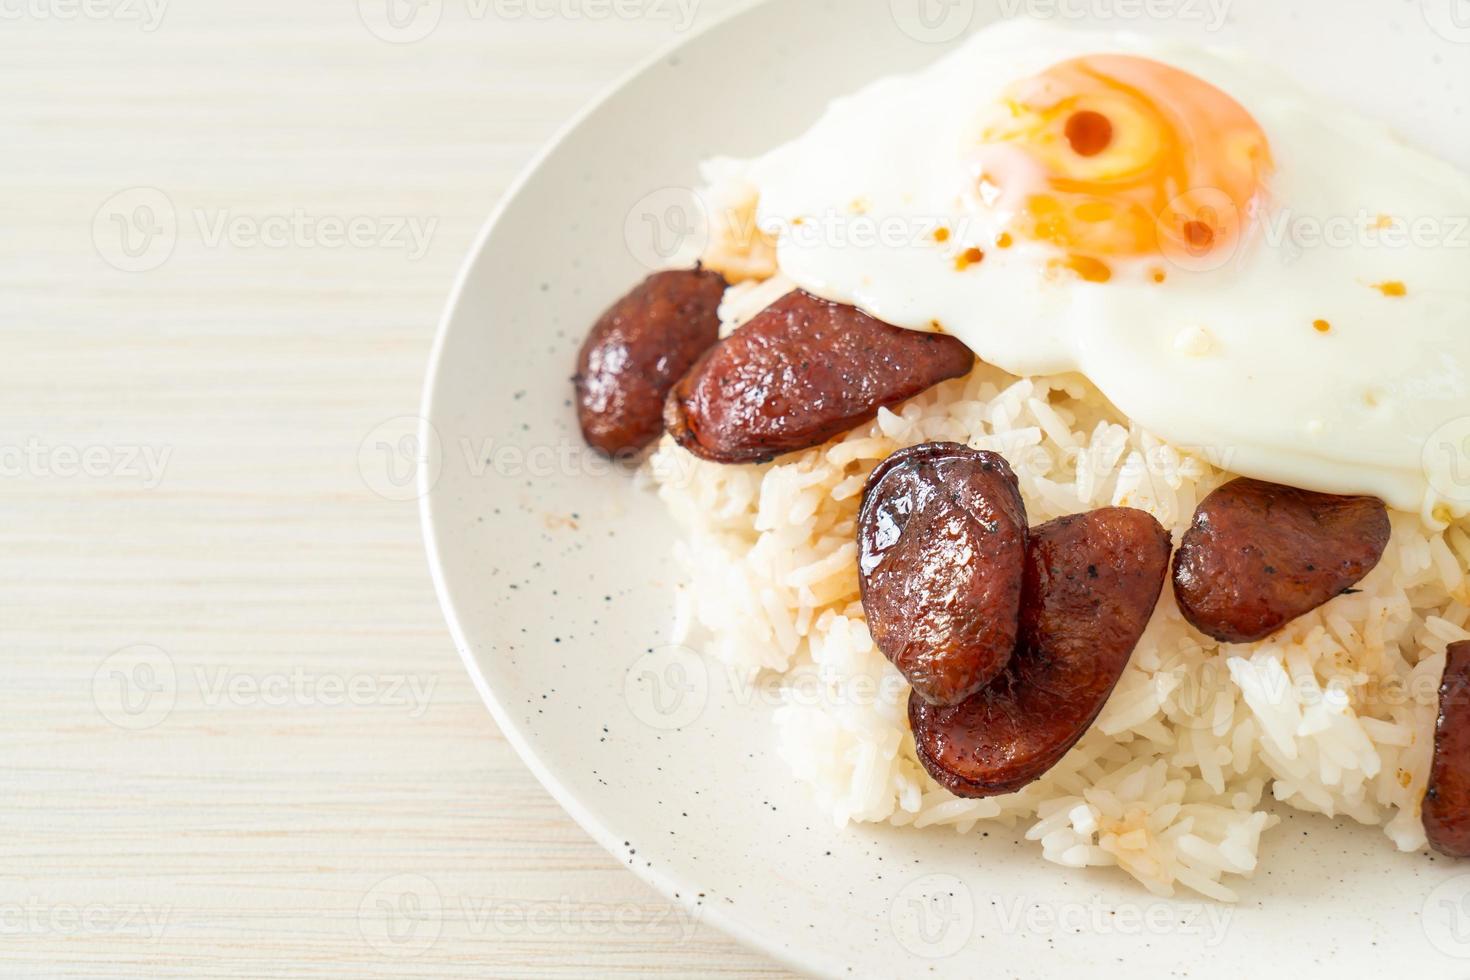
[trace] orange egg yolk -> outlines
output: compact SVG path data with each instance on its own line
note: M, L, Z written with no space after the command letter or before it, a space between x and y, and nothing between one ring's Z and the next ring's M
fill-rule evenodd
M983 126L976 161L977 192L988 207L1008 213L1012 228L1021 236L1068 251L1071 265L1161 255L1180 265L1215 268L1236 249L1254 207L1264 200L1274 165L1265 133L1245 109L1225 93L1193 75L1152 60L1126 55L1096 55L1068 60L1014 86Z

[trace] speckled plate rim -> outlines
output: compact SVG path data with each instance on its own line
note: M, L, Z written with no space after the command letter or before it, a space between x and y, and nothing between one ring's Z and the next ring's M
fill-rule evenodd
M696 38L718 30L772 2L768 0L755 0L662 47L625 73L566 122L517 174L479 231L457 274L436 329L420 405L419 446L428 445L433 436L432 407L453 318L481 257L507 210L542 166L570 136L629 85ZM437 542L433 491L434 475L430 468L420 466L417 475L420 522L431 578L459 657L501 732L533 775L562 809L609 854L616 855L619 842L581 798L547 766L507 705L502 702L474 656L454 602ZM697 885L679 875L645 866L629 865L629 870L664 896L712 923L717 929L799 971L813 975L825 972L821 961L774 942L718 906L700 906L686 897L697 892Z

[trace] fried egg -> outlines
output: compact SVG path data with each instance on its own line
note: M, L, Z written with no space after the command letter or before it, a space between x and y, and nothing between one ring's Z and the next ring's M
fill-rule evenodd
M1028 20L982 30L963 47L921 74L884 80L835 103L807 134L750 164L746 176L759 192L758 226L776 240L780 271L810 293L854 305L898 327L951 333L988 363L1018 375L1081 372L1129 417L1157 436L1235 472L1313 490L1377 495L1398 509L1463 514L1470 500L1449 500L1464 459L1427 452L1437 434L1470 411L1470 176L1397 140L1387 128L1301 90L1275 71L1240 56L1141 36L1073 32Z

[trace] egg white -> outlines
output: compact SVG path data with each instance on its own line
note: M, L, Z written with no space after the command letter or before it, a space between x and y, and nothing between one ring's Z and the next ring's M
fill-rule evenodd
M1469 463L1462 454L1433 452L1433 438L1470 414L1470 229L1470 176L1400 142L1386 127L1304 93L1274 70L1241 56L1133 35L1072 32L1032 21L1012 21L980 32L959 50L920 74L884 80L836 102L808 133L751 164L746 177L760 190L759 224L779 232L778 263L783 273L811 293L854 305L898 327L950 332L982 359L1016 375L1080 371L1124 413L1160 437L1242 474L1325 492L1374 494L1398 509L1465 513L1469 501L1446 501L1443 490L1467 479L1448 468ZM1012 83L1074 56L1125 52L1165 62L1201 77L1241 102L1266 132L1276 162L1270 205L1227 256L1200 269L1150 259L1119 268L1110 282L1093 283L1047 270L1051 247L1019 240L1008 250L993 247L1008 218L977 200L967 160L976 140L976 120ZM970 245L983 249L984 261L961 269L954 258ZM1375 284L1403 282L1404 296L1386 296ZM1162 266L1168 278L1156 284L1147 269ZM933 234L941 225L953 233L942 243Z

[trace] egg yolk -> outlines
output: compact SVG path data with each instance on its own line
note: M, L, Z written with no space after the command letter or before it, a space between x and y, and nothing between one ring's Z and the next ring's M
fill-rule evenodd
M1216 267L1233 253L1254 206L1266 196L1266 182L1274 168L1266 135L1248 112L1227 94L1191 74L1152 60L1126 55L1096 55L1068 60L1014 86L983 124L976 160L978 195L990 208L1005 212L1018 235L1068 251L1072 265L1160 255L1190 267Z

